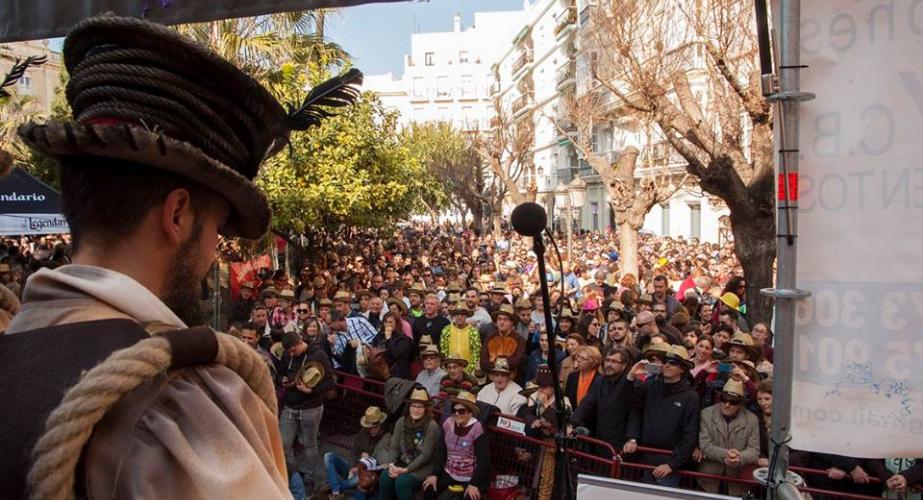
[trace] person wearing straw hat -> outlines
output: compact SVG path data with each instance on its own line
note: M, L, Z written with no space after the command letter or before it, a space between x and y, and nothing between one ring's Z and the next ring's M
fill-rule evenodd
M344 492L356 488L359 480L358 467L349 465L370 456L378 456L383 453L390 438L383 427L388 415L376 406L370 406L365 410L364 414L360 419L360 430L352 439L353 446L350 461L333 452L326 452L323 458L328 481L321 493L329 493L328 500L342 500L346 498Z
M638 446L673 450L670 455L642 454L641 462L656 467L651 471L645 471L644 481L649 483L677 487L680 479L676 472L689 464L698 439L700 415L700 399L686 376L694 365L685 348L677 345L656 344L648 347L642 354L644 358L633 366L627 374L628 381L633 381L636 400L640 402L641 424L637 435L630 429L627 435L628 441L623 451L627 453L634 453ZM636 374L646 372L652 374L643 379L636 380ZM648 364L656 369L648 369Z
M254 290L255 286L253 282L249 281L245 281L240 284L239 296L238 300L232 302L232 306L231 321L245 322L249 320L252 308L256 302L254 295Z
M283 354L277 365L282 384L286 388L282 402L283 404L280 414L280 429L285 456L290 470L298 469L302 476L307 491L313 491L315 469L320 460L317 436L323 411L324 393L333 387L333 369L326 354L320 345L306 343L298 332L285 332L282 339ZM303 459L296 459L295 442L298 436L303 446Z
M400 500L410 500L423 482L434 470L434 456L442 438L439 425L432 416L432 401L428 392L421 386L415 385L405 401L405 413L395 424L387 447L378 463L389 464L387 469L382 472L379 484L379 500L390 500L396 497Z
M529 382L524 390L519 393L527 399L527 403L521 407L517 415L525 421L527 435L536 438L551 442L557 430L557 416L554 391L554 376L549 366L543 365L538 368L534 382ZM552 497L554 482L554 447L541 446L541 454L536 469L540 478L537 499L542 500L548 500ZM569 401L565 398L566 412L571 410Z
M478 331L466 321L471 313L465 302L460 302L453 305L450 309L452 323L444 327L440 335L439 350L443 353L450 353L458 356L466 361L465 371L471 375L480 365L482 353L481 337Z
M459 354L455 353L446 356L443 360L443 366L446 370L446 374L440 382L440 391L439 396L442 398L456 394L462 390L476 393L479 389L480 384L477 378L466 370L469 365L468 361Z
M510 367L507 358L498 357L488 372L491 383L484 386L478 391L477 400L496 406L502 414L516 415L519 409L527 401L519 393L523 388L511 379Z
M354 69L312 89L302 103L292 103L288 112L261 84L221 57L169 28L140 19L103 15L76 24L63 43L63 60L69 76L66 92L71 118L22 124L18 132L23 143L37 153L57 160L63 211L73 239L73 264L35 272L26 286L23 309L9 328L26 350L53 367L37 376L33 366L2 363L3 380L19 380L32 394L28 400L2 389L2 401L18 401L15 416L3 411L3 443L23 452L3 454L0 480L6 498L21 498L26 487L27 468L32 464L31 494L36 498L52 498L73 492L76 461L60 463L58 456L83 457L79 489L89 498L188 498L202 490L212 497L288 498L269 370L245 370L251 360L262 366L258 354L242 343L202 329L183 338L162 333L204 324L199 297L202 283L214 259L219 236L260 239L268 229L271 214L268 201L254 181L263 162L289 144L292 132L314 126L337 108L354 102L361 73ZM106 358L112 353L123 360L133 356L155 361L89 402L82 389L118 376L128 363ZM94 419L46 419L57 407L66 412L76 404ZM117 435L122 424L159 420L163 426ZM58 332L79 332L80 343L66 347L53 340ZM168 449L195 449L195 460L180 459ZM50 350L62 351L66 359L49 355ZM240 473L216 475L215 470L234 470ZM56 436L70 436L64 444ZM33 457L29 448L38 441Z
M759 458L760 446L760 434L758 418L751 412L744 409L746 398L743 384L735 380L728 380L720 394L720 401L702 410L699 437L699 451L693 455L699 460L698 472L720 475L730 477L738 477L744 467L756 463ZM698 483L705 492L718 493L720 485L718 480L699 478ZM727 483L727 494L739 497L748 491L749 485L737 483Z
M434 500L447 490L463 492L463 497L473 500L478 500L486 495L490 479L490 454L489 437L483 425L477 418L480 412L474 394L463 391L450 399L452 415L442 423L443 439L439 440L433 462L432 474L427 477L423 484L424 497L428 500Z
M512 378L517 379L525 360L525 339L517 334L514 328L519 319L512 306L508 304L503 304L493 314L496 330L485 337L480 358L481 368L485 371L489 370L498 357L504 357L508 359Z
M419 318L424 314L423 305L423 301L427 293L426 285L422 282L417 282L407 290L407 297L409 301L409 313L411 318Z
M429 345L421 352L420 357L422 362L423 368L417 375L415 381L427 389L430 394L438 394L440 390L440 383L446 374L445 370L441 367L442 361L442 356L437 346L433 345Z

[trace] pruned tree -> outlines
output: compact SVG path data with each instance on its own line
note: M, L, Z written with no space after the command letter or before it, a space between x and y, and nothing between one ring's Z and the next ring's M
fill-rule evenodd
M534 125L532 116L528 114L515 119L511 110L505 108L499 98L494 100L494 115L490 122L491 128L485 131L475 131L473 135L473 146L494 178L500 182L509 198L514 204L518 204L535 200L538 186L534 183L536 167L531 157L534 141ZM523 190L520 186L523 175L532 180Z
M771 285L775 250L771 106L761 97L754 20L752 5L734 0L703 0L695 2L674 2L667 0L600 0L591 9L592 29L586 30L589 50L597 55L589 68L594 83L609 92L624 110L649 117L662 130L664 137L687 163L687 171L697 179L702 189L722 199L729 208L736 255L743 268L748 286L747 301L751 321L765 321L770 318L771 305L757 290Z
M419 123L413 122L403 133L403 141L425 169L432 184L445 195L446 201L454 207L464 220L468 211L472 214L475 230L479 232L483 230L484 209L485 203L489 203L488 193L485 189L485 170L481 158L473 148L470 139L466 133L456 129L448 122L431 122Z
M646 216L655 205L670 199L685 180L676 181L668 170L650 170L639 176L639 149L631 144L622 149L616 158L595 152L592 146L592 137L596 128L620 119L604 109L599 90L591 90L578 97L566 96L563 100L563 112L567 119L576 126L576 136L567 133L558 120L548 116L561 135L570 136L574 147L598 175L607 191L609 203L613 211L619 234L620 257L619 261L621 274L631 273L638 277L638 236ZM637 115L631 128L643 128L643 115Z

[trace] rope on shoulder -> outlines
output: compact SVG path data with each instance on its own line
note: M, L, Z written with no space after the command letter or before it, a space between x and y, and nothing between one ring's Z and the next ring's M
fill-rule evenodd
M121 398L143 383L171 369L212 364L224 365L239 375L272 412L277 413L277 400L267 367L259 354L250 347L234 337L205 328L166 332L114 352L104 361L87 372L78 383L67 391L62 401L46 420L44 432L32 451L32 464L27 480L30 498L45 500L73 500L76 469L83 447L87 444L94 427Z

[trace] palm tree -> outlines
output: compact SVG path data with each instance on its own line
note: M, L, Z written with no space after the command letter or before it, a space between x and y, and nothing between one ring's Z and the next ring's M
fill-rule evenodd
M282 78L282 64L289 63L322 69L326 73L343 66L350 57L339 45L324 39L325 20L336 11L331 8L291 12L246 18L228 19L210 22L181 25L177 27L180 32L205 45L255 78L265 83L274 93Z

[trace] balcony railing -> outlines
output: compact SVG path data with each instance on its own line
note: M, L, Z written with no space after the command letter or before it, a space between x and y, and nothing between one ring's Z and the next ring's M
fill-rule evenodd
M554 32L555 36L557 36L567 29L575 24L577 20L577 12L575 7L570 7L562 13L557 20Z
M556 86L558 90L568 84L573 83L575 80L576 69L574 64L572 63L559 70L556 81Z
M533 55L531 50L524 50L514 62L512 68L514 73L519 72L526 64L531 63L533 59Z
M523 109L528 105L531 98L531 94L524 94L515 100L512 105L512 113L516 114Z

